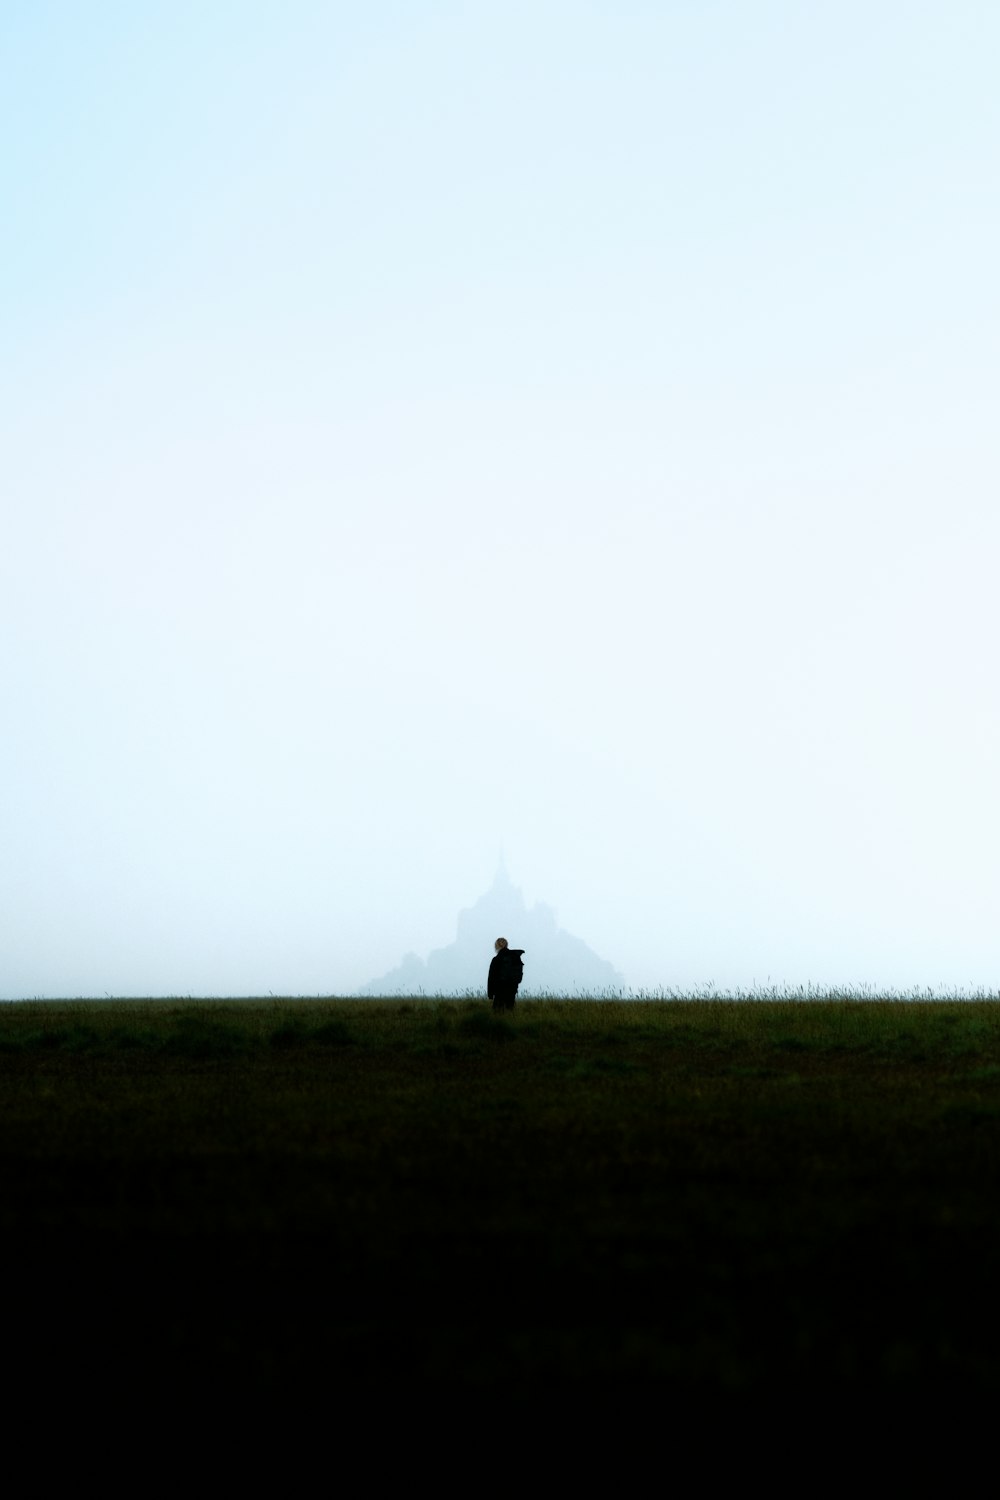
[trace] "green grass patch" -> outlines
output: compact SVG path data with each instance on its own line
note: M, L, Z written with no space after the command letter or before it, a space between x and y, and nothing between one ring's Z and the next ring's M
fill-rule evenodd
M125 1266L142 1266L139 1306L148 1346L170 1370L170 1349L194 1346L212 1379L277 1391L322 1357L374 1391L386 1377L518 1390L656 1383L752 1391L762 1382L903 1388L940 1380L980 1387L998 1384L993 1306L1000 1261L1000 1010L990 1001L535 1001L503 1017L476 1001L268 1001L9 1004L0 1009L0 1229L8 1246L31 1245L18 1274L60 1284L68 1247L120 1245L81 1307L114 1309Z

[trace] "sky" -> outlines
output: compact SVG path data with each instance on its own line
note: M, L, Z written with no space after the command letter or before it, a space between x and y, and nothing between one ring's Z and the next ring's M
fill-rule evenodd
M412 951L424 956L454 939L456 914L489 887L502 848L513 881L640 988L770 984L1000 985L1000 695L997 660L1000 10L983 0L614 0L455 3L226 0L7 0L0 11L0 996L350 993Z

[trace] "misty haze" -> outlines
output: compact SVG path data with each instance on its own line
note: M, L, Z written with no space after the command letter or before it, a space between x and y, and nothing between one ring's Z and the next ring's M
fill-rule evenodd
M526 894L527 987L807 984L990 987L998 981L1000 699L995 662L999 218L996 213L999 14L981 6L836 5L360 5L77 7L5 9L3 327L0 816L3 933L0 996L350 994L385 984L481 984L466 908L489 886L501 843ZM588 967L538 904L617 971Z

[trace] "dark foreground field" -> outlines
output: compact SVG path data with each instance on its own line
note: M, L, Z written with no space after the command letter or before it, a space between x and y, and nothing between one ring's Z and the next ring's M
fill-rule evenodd
M132 1390L366 1388L440 1382L534 1398L543 1388L665 1386L742 1391L814 1384L894 1388L997 1385L1000 1272L1000 1008L988 1003L530 1002L498 1021L480 1003L426 1001L12 1004L0 1008L0 1216L8 1318L20 1341L6 1358L32 1360L50 1388L108 1371Z

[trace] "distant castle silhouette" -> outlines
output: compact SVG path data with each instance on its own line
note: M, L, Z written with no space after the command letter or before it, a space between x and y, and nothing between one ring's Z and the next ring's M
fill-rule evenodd
M409 952L395 969L360 989L366 995L485 993L486 974L496 937L506 936L512 947L525 948L522 994L546 993L556 996L599 994L624 987L624 979L610 963L601 958L580 939L558 928L553 910L540 902L527 910L521 890L510 882L502 857L492 886L472 907L459 911L456 942L431 952L426 961Z

